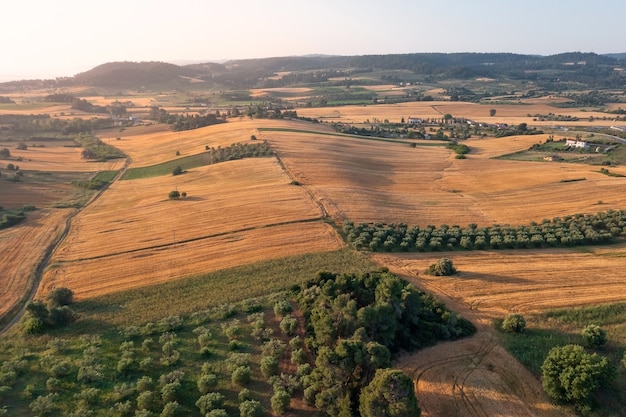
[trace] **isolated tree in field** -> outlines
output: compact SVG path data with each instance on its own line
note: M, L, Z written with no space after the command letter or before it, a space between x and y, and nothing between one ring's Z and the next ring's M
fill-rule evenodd
M0 150L0 158L9 158L11 156L10 152L8 148L3 148L1 149Z
M489 111L489 115L492 117L496 115L496 109L490 109Z
M441 258L435 263L430 265L428 269L428 274L436 276L450 276L455 274L456 270L454 266L452 261L448 258Z
M607 358L594 353L589 355L581 345L570 344L551 349L542 366L542 385L546 393L553 399L560 403L566 403L574 405L580 412L589 412L594 404L593 395L601 388L607 385L616 375L616 371Z
M447 113L443 115L443 119L445 123L450 123L448 122L452 119L452 115L448 113Z
M170 192L168 195L168 199L172 200L177 199L179 199L181 196L180 192L176 190L172 190L174 191L170 191Z
M581 333L584 339L586 344L590 347L594 347L595 348L605 344L607 340L606 333L601 327L595 324L590 324L583 329Z
M412 379L401 371L387 368L388 369L378 369L372 381L362 390L359 401L359 410L362 417L376 417L381 416L396 417L419 417L421 413L415 393Z
M507 332L516 333L522 333L526 326L526 322L524 318L521 314L510 314L506 316L502 323L502 329Z

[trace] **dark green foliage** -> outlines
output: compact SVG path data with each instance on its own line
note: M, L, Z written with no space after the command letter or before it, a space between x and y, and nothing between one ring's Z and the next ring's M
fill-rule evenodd
M73 290L63 287L59 287L54 289L47 295L46 299L51 307L57 307L66 306L72 304L73 300Z
M264 414L262 406L260 402L255 400L245 400L240 403L239 408L240 413L240 417L260 417Z
M396 417L419 417L421 413L415 393L412 379L401 371L390 369L378 369L373 379L363 390L360 397L359 411L362 417L377 417L381 416Z
M168 195L168 199L172 200L176 200L180 198L180 192L176 190L172 190L174 191L170 191L170 192Z
M583 329L581 334L586 344L590 347L596 348L605 344L607 340L606 332L599 326L595 324L590 324Z
M179 165L177 165L172 171L172 175L176 176L182 174L184 172L181 166Z
M214 409L221 409L223 405L225 399L224 395L218 392L212 392L206 394L202 396L197 400L195 404L200 410L203 415L209 412Z
M7 148L3 148L1 149L0 150L0 158L10 158L11 156L10 150Z
M282 415L286 412L290 405L291 395L285 390L281 388L281 389L276 390L270 400L271 405L273 412L277 415Z
M84 159L93 159L101 161L112 159L122 158L126 155L116 148L103 142L96 137L84 134L80 134L75 139L84 149L82 153Z
M315 368L307 378L304 387L305 400L332 416L349 415L358 415L360 391L370 383L377 369L391 367L391 352L414 349L432 344L441 339L454 339L472 334L475 330L472 324L450 312L431 296L416 289L406 282L386 272L378 272L359 275L339 275L321 271L317 278L306 283L297 295L300 308L305 318L311 344L316 353Z
M573 405L581 412L588 412L594 407L594 394L609 383L616 375L615 369L606 358L595 353L591 354L587 353L582 346L571 344L551 349L542 366L542 385L547 394L553 399L560 403L567 403Z
M456 270L454 266L452 261L448 258L441 258L434 264L430 265L427 271L429 275L440 276L450 276L455 274Z
M518 333L522 333L526 326L526 322L524 318L521 314L510 314L506 316L502 323L502 329L507 332Z
M362 223L355 225L351 220L344 223L342 230L348 242L357 249L364 250L393 252L397 251L425 251L487 249L521 249L528 248L574 246L611 243L624 234L626 226L626 210L611 210L594 214L577 214L550 219L544 219L541 224L533 223L529 225L511 226L493 225L486 228L471 224L463 228L457 225L449 226L444 224L438 227L431 225L410 227L403 223L393 224L370 224Z

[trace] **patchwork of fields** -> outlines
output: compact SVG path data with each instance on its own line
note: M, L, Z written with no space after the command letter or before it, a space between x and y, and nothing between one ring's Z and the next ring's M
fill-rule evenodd
M16 303L28 289L30 273L54 238L63 235L67 219L72 218L67 234L53 252L36 297L43 297L55 287L70 287L79 301L266 260L302 254L334 251L346 246L336 228L344 221L375 223L406 223L410 225L524 224L558 216L625 208L624 178L600 174L598 167L582 164L510 161L493 158L522 150L547 139L547 135L468 139L468 159L459 159L443 144L418 142L414 148L405 143L335 135L326 123L240 118L222 124L186 132L172 132L163 124L103 132L101 139L128 154L131 168L146 167L233 144L267 140L275 156L235 160L194 168L182 174L116 181L83 209L54 208L72 197L72 187L59 179L54 186L32 182L14 183L2 182L2 205L34 203L39 209L23 225L0 231L0 316ZM425 276L428 265L440 257L441 253L372 255L372 259L442 299L453 310L481 325L477 337L401 358L398 365L414 377L424 416L449 415L566 416L565 412L550 405L543 396L539 382L497 345L490 322L510 312L528 313L556 308L626 301L626 286L622 274L626 245L597 248L459 252L447 253L462 274L451 278ZM299 115L329 121L361 123L374 118L398 121L403 117L441 118L444 113L477 120L532 124L527 114L555 111L547 105L496 106L497 116L489 117L487 107L468 103L424 102L395 105L297 109ZM43 171L60 176L70 172L79 179L100 171L122 170L124 160L94 164L81 160L78 148L42 147L16 152L23 171ZM186 199L168 200L169 191L186 192ZM611 167L611 171L626 174L624 167Z

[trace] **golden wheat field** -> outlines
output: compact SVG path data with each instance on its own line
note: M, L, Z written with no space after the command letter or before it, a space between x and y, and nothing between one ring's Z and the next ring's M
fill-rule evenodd
M412 148L405 144L306 133L266 131L261 134L280 155L285 165L295 178L307 186L326 207L327 211L336 219L360 222L406 223L415 225L466 224L473 223L486 226L496 223L518 225L566 214L596 212L612 208L618 209L626 205L626 196L623 192L625 178L611 177L602 174L595 168L580 164L508 161L490 159L496 155L526 148L537 141L537 137L511 137L500 139L476 139L465 142L472 150L466 160L455 159L452 152L443 147L419 146Z
M75 220L70 234L56 252L52 261L56 266L46 273L42 291L58 285L70 286L79 297L119 290L251 262L265 258L273 258L314 251L334 250L343 245L331 227L322 222L322 210L302 188L292 185L275 158L259 158L228 162L195 169L182 175L115 182L103 196L89 206ZM169 190L186 191L187 197L178 201L167 200Z
M5 313L28 291L29 280L36 264L43 255L45 250L63 230L65 226L65 221L71 211L70 209L58 209L54 210L32 212L24 223L17 227L9 228L0 232L0 315Z
M477 122L495 124L505 123L511 125L516 125L522 123L535 126L565 126L594 125L603 126L610 124L610 120L601 120L607 115L603 113L570 109L557 109L546 103L534 103L515 105L491 104L482 104L463 102L434 101L430 102L413 102L394 104L366 105L355 105L336 107L312 108L296 108L298 115L307 117L318 118L324 121L344 123L365 123L368 119L371 123L376 119L381 121L386 119L393 123L399 123L403 117L406 121L409 117L429 119L441 119L446 113L456 117L466 118ZM557 114L565 114L581 118L582 120L574 122L535 121L533 116L537 114L546 115L550 113ZM489 113L491 108L496 110L496 115L492 117ZM589 116L594 116L595 121L589 122Z

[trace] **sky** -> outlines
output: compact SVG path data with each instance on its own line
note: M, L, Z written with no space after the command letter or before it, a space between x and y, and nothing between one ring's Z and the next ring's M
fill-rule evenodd
M209 62L238 59L315 54L348 55L436 52L508 52L526 54L549 55L567 52L626 53L626 0L448 0L442 1L406 0L109 0L94 2L82 0L10 0L2 3L2 23L0 31L0 81L71 76L108 62L118 61Z

